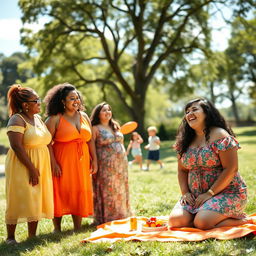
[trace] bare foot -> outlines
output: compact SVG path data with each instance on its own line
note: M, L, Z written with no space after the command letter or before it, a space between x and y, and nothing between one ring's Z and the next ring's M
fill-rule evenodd
M19 243L14 239L8 238L10 239L6 239L6 244L11 245L16 245Z

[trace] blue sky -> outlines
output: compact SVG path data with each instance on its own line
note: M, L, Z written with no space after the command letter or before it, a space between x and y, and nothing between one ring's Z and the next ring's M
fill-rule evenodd
M4 0L2 1L1 2L0 23L0 53L2 53L7 56L11 55L13 52L18 51L24 51L25 47L21 46L20 43L19 29L21 28L22 24L20 20L21 14L21 12L18 6L18 0Z
M0 53L2 53L6 56L9 56L16 51L25 51L26 48L20 44L20 38L19 31L22 26L21 17L21 12L18 6L18 0L1 0L0 24ZM224 50L227 46L227 42L230 32L228 28L225 25L220 16L216 16L212 25L216 28L213 32L213 43L214 49L219 50ZM39 24L35 24L31 27L36 30L42 26L43 20Z

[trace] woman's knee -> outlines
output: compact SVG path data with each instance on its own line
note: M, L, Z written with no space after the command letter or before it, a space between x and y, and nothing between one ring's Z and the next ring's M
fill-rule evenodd
M215 226L211 223L210 219L205 216L196 216L193 223L194 223L194 227L200 229L205 230L213 228Z
M191 226L191 219L186 216L182 215L179 215L171 214L169 218L169 226L172 227L184 227Z

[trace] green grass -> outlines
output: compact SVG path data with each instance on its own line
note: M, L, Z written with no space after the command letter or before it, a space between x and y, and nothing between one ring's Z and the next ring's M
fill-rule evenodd
M0 255L45 255L49 256L54 255L100 255L119 256L126 255L137 256L170 255L174 256L201 255L213 255L217 256L222 255L256 255L256 239L244 238L222 241L211 239L200 242L171 242L167 243L153 242L119 242L112 245L110 243L88 244L81 244L80 241L84 238L89 236L95 229L91 224L92 220L88 219L83 219L83 228L81 232L77 233L72 233L72 222L70 216L65 216L63 226L64 231L60 234L56 234L52 233L53 226L50 220L44 220L39 223L38 234L36 238L30 240L26 240L27 234L27 229L26 224L19 224L17 228L17 240L21 242L18 246L13 247L9 247L4 244L4 240L6 235L4 220L5 201L4 192L4 177L0 176ZM179 188L177 180L177 166L175 154L171 148L173 141L162 142L161 152L162 158L165 164L165 168L160 170L158 165L154 164L149 172L139 171L139 168L135 166L129 170L129 176L131 203L133 210L136 215L152 216L153 215L168 215L179 197ZM242 148L239 152L239 169L248 186L249 192L249 201L246 210L248 214L256 212L256 197L255 193L256 175L255 152L256 154L256 128L249 127L235 129L239 141Z
M6 128L1 128L0 131L0 145L2 145L6 147L9 147L9 143L7 134L6 133ZM5 159L5 155L1 155L0 153L0 164L4 164Z
M5 145L3 146L9 147L9 143L7 134L6 133L6 128L0 128L0 145Z

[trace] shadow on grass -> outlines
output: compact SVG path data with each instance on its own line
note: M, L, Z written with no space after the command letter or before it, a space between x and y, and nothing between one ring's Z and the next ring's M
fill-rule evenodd
M237 246L233 247L227 248L225 254L219 254L220 252L216 246L215 240L217 242L223 243L218 240L213 238L202 241L196 242L189 242L193 247L193 249L184 249L183 254L184 255L196 256L199 255L223 255L227 256L232 255L247 255L254 251L255 251L256 247L255 243L256 239L256 237L253 233L249 233L248 235L238 238L232 240L236 242L235 245ZM187 242L182 242L183 244Z
M240 238L234 239L236 246L228 248L224 254L219 254L220 252L218 246L216 246L216 242L222 243L223 242L215 239L208 239L203 241L193 242L178 242L182 245L188 244L193 245L189 248L183 248L182 251L178 252L173 251L173 256L174 255L188 255L192 256L203 255L223 255L227 256L232 255L247 255L255 250L255 237L249 234L248 236ZM115 252L119 252L120 256L125 254L122 254L122 249L124 246L124 242L120 242L111 245L108 243L91 244L89 243L84 244L84 248L82 250L83 255L106 255ZM137 256L142 255L147 256L152 255L172 255L172 254L159 254L162 253L158 250L156 251L155 247L152 241L145 242L137 241L130 241L125 243L130 243L137 244L135 248L134 246L129 253L125 255ZM77 253L76 249L73 248L67 252L72 253L72 255ZM174 243L172 242L166 242L169 243Z
M113 245L108 243L80 243L79 246L81 248L74 247L76 248L72 248L69 250L64 252L67 253L68 251L69 255L77 255L79 248L79 255L83 255L84 256L88 255L89 256L93 255L98 256L112 254L114 250L115 251L118 250L119 252L121 251Z
M256 136L256 128L255 130L251 130L240 132L242 133L238 133L235 135L240 136Z
M42 246L47 244L48 243L58 243L63 239L74 234L77 234L86 232L90 232L90 233L96 230L96 226L93 224L84 224L86 225L82 225L81 230L75 232L72 230L67 230L57 233L51 232L53 233L42 234L37 236L33 238L28 239L19 243L16 245L7 245L4 240L0 245L0 255L3 256L19 256L23 253L30 252L36 247L41 245ZM78 241L78 242L80 246L80 241Z
M244 145L246 144L251 145L249 144L255 145L256 143L256 141L255 140L251 140L249 141L248 139L247 141L243 141L239 144Z

